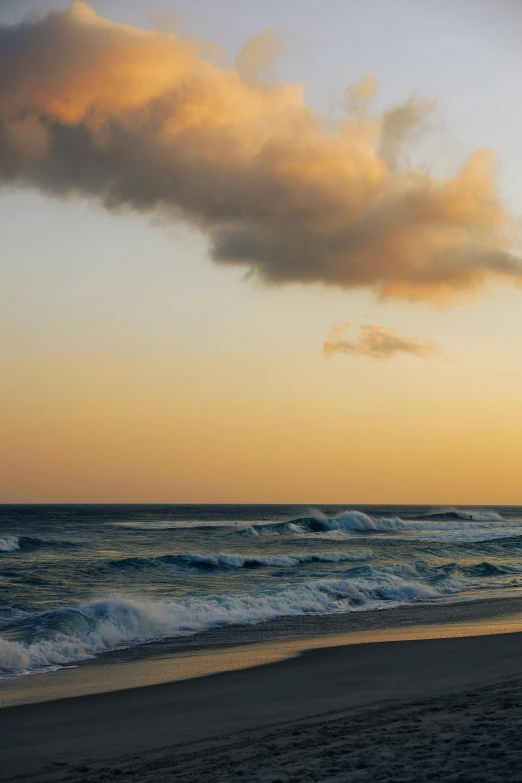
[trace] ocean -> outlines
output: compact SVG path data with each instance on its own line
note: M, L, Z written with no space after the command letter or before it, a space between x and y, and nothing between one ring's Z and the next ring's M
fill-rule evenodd
M167 646L188 638L195 642L211 629L220 629L230 643L238 629L251 629L285 617L306 624L308 618L379 612L380 624L386 625L386 610L420 604L439 608L464 602L518 595L522 585L522 507L455 508L399 506L320 507L241 505L0 505L0 680L72 666L137 648L143 657L160 641Z

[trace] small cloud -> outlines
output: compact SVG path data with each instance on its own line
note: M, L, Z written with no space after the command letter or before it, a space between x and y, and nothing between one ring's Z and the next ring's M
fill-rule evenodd
M349 333L355 328L346 321L344 324L334 324L331 328L329 338L324 344L324 356L328 358L335 353L342 353L350 355L359 355L377 359L388 359L398 354L408 354L424 358L429 358L436 355L442 355L439 347L434 341L402 337L397 334L392 328L380 326L376 324L365 324L360 326L357 334L351 337Z

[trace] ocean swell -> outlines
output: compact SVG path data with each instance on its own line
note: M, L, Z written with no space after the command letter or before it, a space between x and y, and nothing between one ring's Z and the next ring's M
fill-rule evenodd
M155 558L145 558L135 557L109 561L107 567L121 571L130 570L141 570L147 568L170 567L202 571L235 570L244 569L256 569L265 567L288 568L317 563L338 563L370 560L373 556L371 551L363 550L355 552L317 552L287 555L265 555L225 553L205 554L187 553L172 555L166 555Z
M320 512L316 512L313 516L282 522L253 525L240 531L244 535L277 535L310 533L329 532L337 530L362 531L375 530L379 529L377 521L360 511L347 511L330 519ZM378 520L380 522L399 523L400 519L395 520Z

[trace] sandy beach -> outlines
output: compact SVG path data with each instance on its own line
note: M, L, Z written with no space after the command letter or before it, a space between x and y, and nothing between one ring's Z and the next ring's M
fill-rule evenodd
M46 783L62 781L89 783L108 780L140 781L295 781L346 780L415 781L420 780L503 781L520 780L521 751L519 734L522 712L522 635L517 632L476 637L431 639L346 645L306 651L293 658L264 665L176 682L9 708L0 711L0 760L2 781L23 780Z

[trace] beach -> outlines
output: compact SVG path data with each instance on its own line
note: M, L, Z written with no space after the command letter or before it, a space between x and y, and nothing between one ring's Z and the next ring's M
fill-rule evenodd
M308 511L290 506L70 506L13 506L0 508L0 679L40 674L113 656L123 661L139 647L139 655L254 643L299 636L395 627L398 615L416 614L413 624L467 621L465 606L484 606L477 620L505 616L508 603L517 601L522 585L522 508L430 509L426 507L365 507L365 511L332 506Z
M522 680L522 508L428 509L421 507L367 507L363 510L329 507L304 517L295 507L247 506L27 506L2 509L2 602L0 606L0 781L36 783L97 783L114 780L148 783L155 781L277 783L320 781L519 781L519 696Z
M520 730L522 698L522 634L506 633L482 636L352 644L305 651L285 660L176 682L6 708L0 711L0 752L2 781L14 780L97 783L104 780L147 781L279 781L362 780L403 781L426 780L520 780Z

